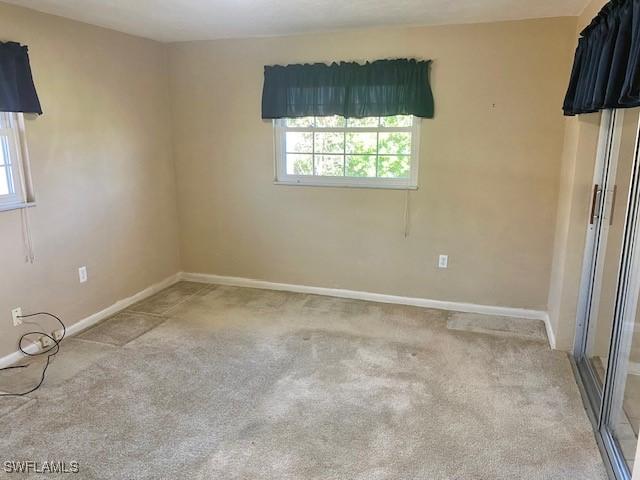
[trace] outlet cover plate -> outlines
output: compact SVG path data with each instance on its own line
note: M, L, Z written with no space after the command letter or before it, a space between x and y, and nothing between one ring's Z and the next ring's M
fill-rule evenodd
M40 345L41 349L45 349L51 347L54 343L49 337L45 336L41 336L38 340L38 342Z
M23 322L21 317L22 315L22 311L20 307L18 307L11 310L12 317L13 323L14 326L18 326L22 324Z
M81 283L83 283L87 282L88 278L87 267L85 266L81 266L83 267L79 267L78 271L80 284Z

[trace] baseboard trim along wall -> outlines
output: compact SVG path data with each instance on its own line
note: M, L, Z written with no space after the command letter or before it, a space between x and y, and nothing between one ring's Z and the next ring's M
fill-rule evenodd
M512 317L525 319L540 320L544 322L550 346L553 350L556 346L555 335L550 323L550 319L547 311L497 306L493 306L460 302L444 301L413 297L408 297L352 290L292 284L278 283L240 277L234 277L200 273L183 272L180 276L181 280L223 285L304 293L385 303L399 304L450 311Z
M80 333L104 319L109 317L119 312L140 301L145 299L181 280L181 273L177 273L140 291L129 297L117 301L113 304L102 310L67 326L67 337ZM0 369L11 365L24 358L23 353L18 350L10 354L0 358ZM36 344L30 344L24 350L32 354L37 352L38 348Z

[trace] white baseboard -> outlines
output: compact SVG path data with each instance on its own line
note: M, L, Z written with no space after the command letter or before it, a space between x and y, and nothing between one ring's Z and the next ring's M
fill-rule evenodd
M544 318L542 319L544 322L548 340L550 348L554 351L556 348L556 338L555 333L551 324L550 316L549 316L548 312L544 312Z
M292 284L278 283L240 277L234 277L200 273L183 272L179 275L182 280L205 283L243 287L304 293L385 303L399 304L451 311L513 317L527 319L540 320L544 322L551 348L555 350L555 335L551 327L548 313L546 311L476 304L391 295L360 291Z
M66 331L67 337L80 333L104 319L109 317L130 306L153 295L161 290L170 286L179 281L181 277L181 273L177 273L129 297L117 301L110 306L100 311L67 326ZM12 365L24 357L23 353L18 350L10 354L0 358L0 368ZM36 344L30 344L24 349L29 353L35 353L39 350Z

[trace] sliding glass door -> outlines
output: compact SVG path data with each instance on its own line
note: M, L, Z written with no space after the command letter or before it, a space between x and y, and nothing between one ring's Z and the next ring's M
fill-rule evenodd
M640 109L604 111L599 121L601 125L597 147L597 158L590 207L588 232L574 356L578 374L582 382L605 455L616 478L629 479L636 447L640 414L640 369L640 339L636 327L636 314L640 318L638 299L640 292L640 249L636 248L638 230L638 132L640 117Z
M617 155L613 155L615 112L606 111L582 120L592 127L591 144L584 147L586 155L592 154L596 156L596 165L589 207L586 252L583 268L583 283L578 315L578 333L576 337L575 359L589 398L590 405L594 412L599 412L602 404L602 394L605 381L607 362L611 337L617 287L617 270L621 256L622 247L617 226L606 219L612 215L607 210L607 199L612 207L615 203L612 193L616 188ZM599 125L598 136L594 131L593 125ZM617 196L618 204L621 197Z

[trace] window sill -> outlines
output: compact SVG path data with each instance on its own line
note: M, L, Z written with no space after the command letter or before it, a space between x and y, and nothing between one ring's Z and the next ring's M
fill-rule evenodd
M418 186L402 185L388 185L356 184L337 182L333 183L329 182L316 183L312 182L284 181L274 181L273 184L278 185L302 187L311 187L334 188L346 188L369 189L403 190L418 190Z
M4 205L0 204L0 212L5 211L9 211L22 209L31 208L36 206L36 202L23 202L21 203L6 204Z

